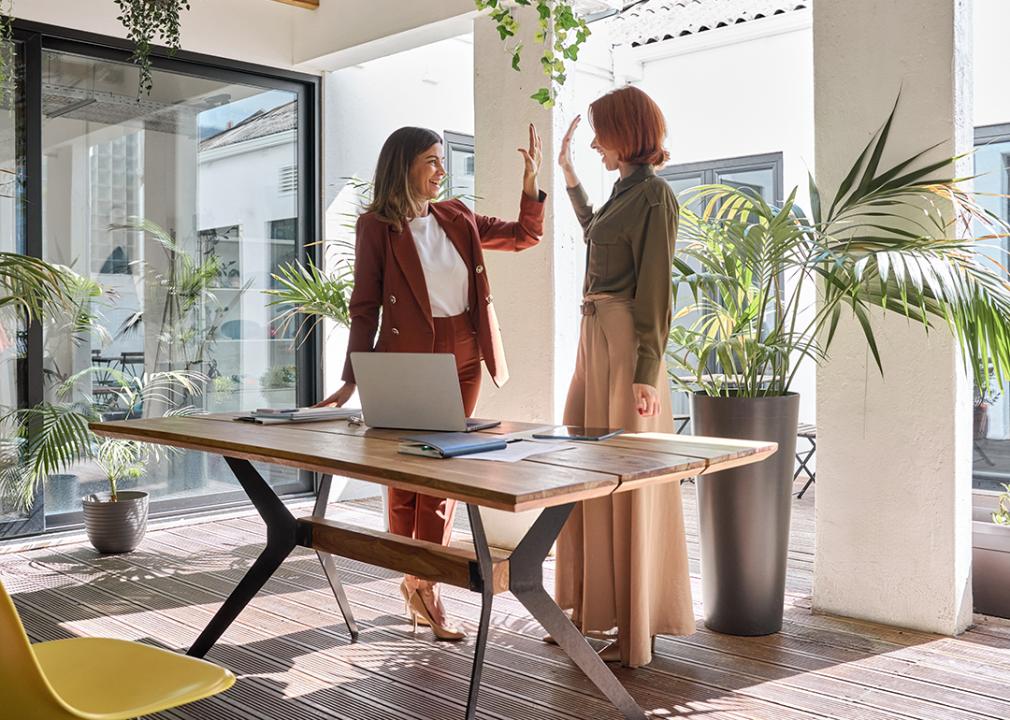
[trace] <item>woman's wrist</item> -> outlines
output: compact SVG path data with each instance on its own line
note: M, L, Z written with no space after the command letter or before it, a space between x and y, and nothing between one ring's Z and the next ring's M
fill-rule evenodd
M536 175L524 176L523 189L526 196L532 199L539 199L540 193L538 178Z

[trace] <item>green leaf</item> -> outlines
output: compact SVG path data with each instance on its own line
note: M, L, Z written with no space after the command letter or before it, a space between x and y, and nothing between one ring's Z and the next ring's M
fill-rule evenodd
M530 96L534 100L542 105L547 106L552 100L550 89L542 87Z

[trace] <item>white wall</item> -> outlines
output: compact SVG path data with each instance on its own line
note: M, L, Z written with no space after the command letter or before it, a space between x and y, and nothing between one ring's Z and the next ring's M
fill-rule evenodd
M974 125L979 126L1006 123L1010 122L1010 94L1007 90L1006 79L1006 31L1010 24L1010 3L1005 0L974 0Z
M476 10L472 0L427 0L423 2L398 0L324 0L318 9L293 15L294 63L300 67L324 70L336 70L350 65L384 57L410 48L422 46L469 32Z
M182 15L182 45L184 50L281 68L292 68L294 36L292 30L293 19L300 13L308 14L312 12L268 0L197 0L191 3L192 9ZM126 37L126 30L117 20L118 8L112 0L14 0L14 14L16 18L122 38Z

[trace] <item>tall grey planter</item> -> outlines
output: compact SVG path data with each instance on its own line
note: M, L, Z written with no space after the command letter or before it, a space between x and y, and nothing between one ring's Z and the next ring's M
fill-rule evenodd
M120 491L116 502L111 502L109 493L101 493L96 500L83 498L84 523L89 540L97 551L104 553L121 553L130 552L138 546L146 533L148 516L149 498L148 493L137 491Z
M715 398L696 393L692 398L692 420L694 435L778 442L778 451L764 461L699 477L697 481L704 616L706 626L714 631L741 636L765 635L778 632L782 625L799 402L799 394L762 398Z

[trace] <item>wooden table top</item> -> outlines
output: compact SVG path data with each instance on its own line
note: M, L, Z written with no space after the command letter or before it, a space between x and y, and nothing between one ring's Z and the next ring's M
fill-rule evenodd
M776 443L661 434L624 434L605 441L576 443L573 449L539 455L514 463L459 459L436 459L398 453L399 438L411 431L373 429L339 420L321 422L263 425L235 421L236 413L219 414L91 423L92 430L98 435L130 439L366 480L386 485L513 512L547 507L633 489L652 483L668 482L762 460L776 451ZM523 433L544 425L506 422L486 434Z

